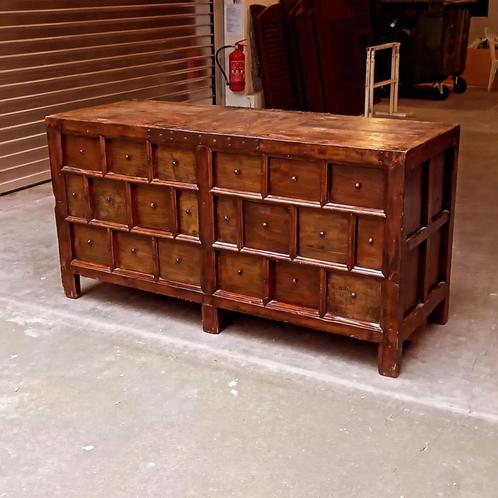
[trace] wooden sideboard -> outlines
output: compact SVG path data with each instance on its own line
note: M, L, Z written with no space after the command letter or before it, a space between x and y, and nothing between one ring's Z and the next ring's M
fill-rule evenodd
M442 324L447 321L459 127L439 124L293 112L238 109L147 101L128 101L49 116L47 122L63 285L68 298L80 296L79 275L201 303L204 331L217 333L221 330L219 309L229 309L378 343L379 373L394 377L399 373L403 342L428 320Z

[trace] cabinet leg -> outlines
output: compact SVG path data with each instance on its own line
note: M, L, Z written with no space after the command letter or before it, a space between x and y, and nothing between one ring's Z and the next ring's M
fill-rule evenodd
M80 276L67 271L62 271L62 281L64 290L67 297L70 298L75 299L80 297L81 293L80 280Z
M219 334L222 330L220 311L216 307L206 304L202 304L202 320L203 330L208 333L215 334Z
M449 299L447 298L440 303L428 317L428 321L434 323L441 325L445 325L447 323L449 315Z
M397 339L393 342L386 339L378 345L378 370L381 375L395 378L399 375L401 366L402 348L402 344L399 343L399 339Z

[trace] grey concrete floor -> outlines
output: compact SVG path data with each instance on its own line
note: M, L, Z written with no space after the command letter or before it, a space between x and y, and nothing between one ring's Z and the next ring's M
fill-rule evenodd
M201 333L199 306L132 290L84 280L84 296L75 302L64 298L59 280L52 197L47 184L0 198L0 496L17 497L186 497L497 497L498 480L498 272L496 253L498 238L498 95L472 90L443 102L403 101L402 110L414 111L417 119L459 122L463 125L454 255L451 317L447 326L431 326L406 350L402 374L397 380L380 377L376 371L376 351L373 345L235 314L226 330L219 337Z

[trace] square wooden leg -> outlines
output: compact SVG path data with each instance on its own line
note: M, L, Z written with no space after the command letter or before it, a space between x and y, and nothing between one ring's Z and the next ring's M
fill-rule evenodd
M67 271L63 271L61 277L62 275L62 281L65 293L68 298L76 299L81 296L80 276Z
M378 345L378 370L381 375L395 378L399 376L401 366L402 344L401 345L398 338L393 341L386 338Z
M428 321L437 324L444 325L447 323L449 315L449 299L445 298L434 310L428 317Z
M202 320L203 330L208 333L217 334L221 332L222 330L220 311L216 307L206 304L202 304Z

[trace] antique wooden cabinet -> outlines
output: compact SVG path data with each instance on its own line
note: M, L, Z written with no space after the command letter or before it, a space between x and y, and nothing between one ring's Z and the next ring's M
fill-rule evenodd
M278 111L237 109L146 101L135 101L77 110L47 118L63 285L68 298L80 296L79 275L201 303L204 331L215 333L221 331L219 309L239 311L378 343L380 374L398 376L404 339L429 320L444 324L447 319L459 128L440 124Z

